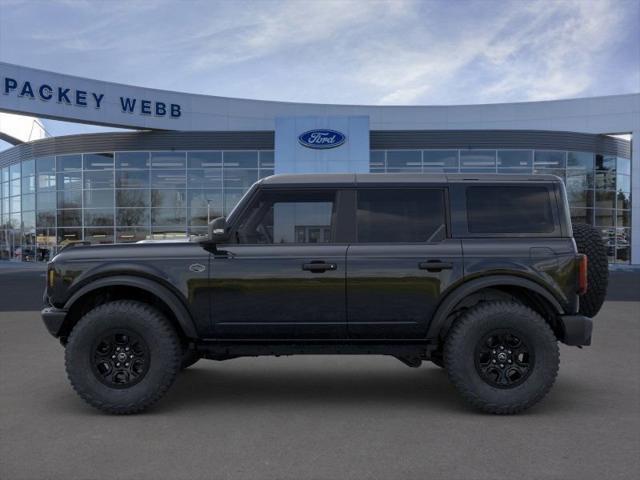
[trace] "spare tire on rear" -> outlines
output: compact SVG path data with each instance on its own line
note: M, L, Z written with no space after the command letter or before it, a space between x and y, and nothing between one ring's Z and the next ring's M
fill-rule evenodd
M606 246L599 231L595 228L586 224L573 224L573 233L578 252L587 255L588 259L588 266L587 270L588 282L588 288L586 293L580 296L580 305L579 312L584 315L590 317L594 317L600 310L604 302L606 296L608 284L608 262Z

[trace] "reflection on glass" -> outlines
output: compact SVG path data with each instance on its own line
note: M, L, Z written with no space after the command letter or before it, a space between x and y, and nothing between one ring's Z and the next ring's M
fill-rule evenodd
M115 165L116 169L145 169L149 167L149 152L118 152L115 156Z
M90 154L83 154L83 168L86 170L96 170L113 169L114 163L113 153L94 153Z
M92 209L84 208L84 226L114 226L114 214L112 209Z
M58 172L72 170L82 170L82 155L78 154L76 155L68 155L58 156L56 159Z

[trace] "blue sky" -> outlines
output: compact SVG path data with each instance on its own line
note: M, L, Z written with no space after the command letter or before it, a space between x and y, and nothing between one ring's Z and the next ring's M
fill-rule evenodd
M131 1L58 1L0 0L0 57L2 61L88 77L158 88L224 96L324 103L368 104L465 104L540 100L640 92L640 0L478 1L345 1ZM53 135L105 129L47 121L47 127Z

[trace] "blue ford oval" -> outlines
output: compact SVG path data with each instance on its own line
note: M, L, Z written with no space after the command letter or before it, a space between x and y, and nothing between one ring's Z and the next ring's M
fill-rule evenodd
M298 137L300 144L308 148L319 149L328 149L337 147L345 143L346 137L343 133L329 129L314 129L303 133Z

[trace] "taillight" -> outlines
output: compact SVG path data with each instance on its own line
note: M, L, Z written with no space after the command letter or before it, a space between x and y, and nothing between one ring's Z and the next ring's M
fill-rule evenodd
M579 260L578 271L578 294L583 295L587 292L588 286L588 278L587 274L588 262L588 256L583 254L579 256L578 262Z

